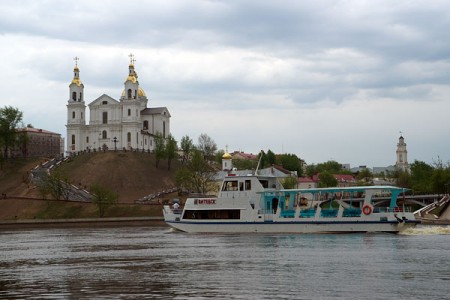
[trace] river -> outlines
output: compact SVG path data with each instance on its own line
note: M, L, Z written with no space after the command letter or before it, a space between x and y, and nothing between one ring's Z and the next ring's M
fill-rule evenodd
M172 231L166 227L48 228L38 229L0 229L0 299L7 299L183 299L429 299L445 299L450 297L450 227L429 227L420 227L400 235L388 234L292 234L281 235L223 234L188 234Z

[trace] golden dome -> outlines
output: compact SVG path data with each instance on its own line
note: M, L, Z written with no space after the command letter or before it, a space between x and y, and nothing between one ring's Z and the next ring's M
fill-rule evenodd
M71 83L72 84L77 84L75 85L80 86L82 84L80 79L78 78L74 78Z
M131 82L135 84L137 82L137 78L133 75L129 75L126 80L125 82L131 81Z
M222 157L222 159L232 159L232 157L227 151Z
M138 96L141 97L145 97L146 95L143 89L139 87L138 90ZM124 89L121 95L121 97L125 97L126 95L125 91Z

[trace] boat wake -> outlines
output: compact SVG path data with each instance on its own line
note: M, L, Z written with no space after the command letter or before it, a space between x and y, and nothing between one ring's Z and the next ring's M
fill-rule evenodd
M404 235L450 235L450 226L440 226L429 225L425 226L422 226L414 228L409 228L399 233L399 234Z

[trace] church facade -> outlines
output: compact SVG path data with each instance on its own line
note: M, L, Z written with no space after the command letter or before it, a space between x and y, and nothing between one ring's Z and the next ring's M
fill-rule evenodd
M153 151L155 145L154 138L157 134L167 137L170 133L170 113L166 107L147 107L148 99L145 92L139 85L138 76L135 70L133 57L131 54L128 75L124 83L124 89L119 101L105 94L102 95L88 104L89 110L89 124L86 124L86 107L84 99L84 86L80 78L80 71L76 60L73 79L69 86L69 98L67 106L67 151L69 155L76 152L95 149L100 150L123 150L140 149L144 151Z

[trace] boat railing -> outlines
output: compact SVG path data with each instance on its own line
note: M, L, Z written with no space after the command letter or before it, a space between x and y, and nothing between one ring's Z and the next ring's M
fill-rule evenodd
M392 212L396 213L403 212L411 212L411 208L409 207L392 207L394 208L386 207L376 207L373 209L373 213L377 213Z
M338 209L334 209L330 208L332 209L322 209L320 213L321 216L324 217L330 218L333 217L333 218L337 216L338 212Z
M362 212L363 211L359 208L347 208L343 210L342 218L343 217L360 217Z
M301 210L300 213L300 218L310 218L314 217L316 213L316 209L314 208L309 208L307 209Z

